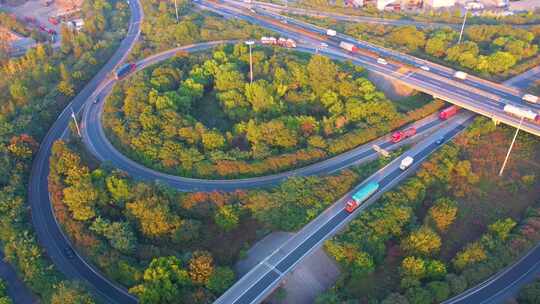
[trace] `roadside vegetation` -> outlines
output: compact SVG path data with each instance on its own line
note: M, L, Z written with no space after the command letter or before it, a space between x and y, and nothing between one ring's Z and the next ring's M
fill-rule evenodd
M164 185L139 182L128 176L103 164L99 167L81 151L81 142L74 140L68 144L62 141L56 142L52 152L49 182L49 187L56 217L78 249L79 253L90 258L106 276L126 286L144 303L208 303L214 300L236 280L232 267L238 260L245 257L245 252L253 243L272 231L295 231L307 223L362 180L384 165L392 158L382 159L332 175L320 177L295 177L269 189L243 190L232 192L205 192L183 193Z
M0 279L0 303L3 304L12 304L13 302L13 300L8 296L7 291L7 283L3 280Z
M0 165L2 173L0 179L0 239L6 260L16 268L21 279L45 302L50 302L68 292L87 298L83 291L69 283L62 283L63 277L45 256L37 241L34 233L27 201L28 179L33 157L39 146L39 142L65 105L83 86L113 52L122 37L122 29L126 28L129 14L129 10L124 2L104 2L100 0L89 0L83 5L82 12L86 26L83 32L70 32L64 29L61 50L55 51L44 45L39 45L20 58L6 59L0 63L0 142ZM67 303L62 301L55 303Z
M524 72L529 69L540 64L539 46L540 40L540 26L533 26L527 29L517 28L510 25L468 25L465 30L462 43L458 44L459 36L459 31L449 27L436 29L428 28L418 28L414 26L399 26L379 25L331 21L333 20L305 17L298 17L315 24L337 30L360 40L367 41L383 46L395 49L422 58L487 78L502 80Z
M191 0L177 0L179 17L177 22L174 1L143 0L141 2L145 15L141 28L141 38L130 55L130 58L143 58L156 53L162 51L175 47L199 42L223 40L244 40L266 35L270 35L270 31L244 21L233 19L225 19L219 15L205 10L197 9Z
M517 296L516 299L518 304L533 304L540 303L540 281L537 279L532 282L522 287Z
M411 303L424 304L438 303L481 282L502 268L515 261L540 241L538 226L540 222L540 183L538 176L540 165L540 142L532 136L521 133L502 179L498 177L498 170L512 136L513 129L503 127L495 128L492 122L479 117L468 130L433 155L422 166L415 176L408 179L396 190L385 194L382 199L351 223L344 232L325 243L325 250L341 265L342 274L335 287L319 297L318 303L338 303L355 299L363 303L378 301L382 303Z
M424 103L417 109L402 113L365 77L362 69L347 63L336 63L325 57L268 48L254 48L254 82L249 84L249 51L244 44L225 46L211 54L194 55L189 57L179 56L163 64L151 67L118 84L108 99L103 120L112 142L129 157L154 169L178 175L205 178L234 178L270 174L309 164L346 151L385 134L391 130L435 112L441 106L441 102Z

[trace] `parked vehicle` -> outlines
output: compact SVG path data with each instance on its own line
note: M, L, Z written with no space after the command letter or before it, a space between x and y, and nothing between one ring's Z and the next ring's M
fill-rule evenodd
M116 74L116 79L121 79L127 75L131 72L133 72L136 68L136 64L132 63L128 63L117 69Z
M352 199L348 200L345 206L345 210L350 213L351 213L356 209L365 201L379 189L379 184L376 182L370 182L357 191L352 195Z
M443 110L439 113L439 117L441 120L445 120L453 116L458 112L459 108L456 106L451 106Z
M522 117L526 119L534 121L538 123L540 123L540 114L539 114L535 112L530 109L519 107L513 105L507 104L504 108L503 110L508 113L511 114L520 118Z
M531 94L527 94L523 95L522 99L527 102L535 104L539 103L539 97Z
M387 65L388 63L385 59L381 58L378 58L377 61L377 63L384 65Z
M454 74L454 78L461 79L461 80L465 80L467 78L468 74L464 72L460 71L456 71Z
M337 32L335 30L331 29L327 29L326 33L328 36L332 36L333 37L337 35Z
M339 45L341 48L354 53L358 51L358 46L357 48L354 44L342 41L341 41Z
M417 132L416 128L414 127L402 131L398 131L393 133L391 137L391 141L394 143L400 142L402 140L409 137L414 136Z

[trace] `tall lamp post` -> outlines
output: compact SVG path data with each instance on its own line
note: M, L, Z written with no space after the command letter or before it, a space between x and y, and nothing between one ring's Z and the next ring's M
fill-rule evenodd
M253 81L253 70L252 53L252 47L255 43L255 41L251 40L249 40L244 43L249 46L249 50L250 68L250 85Z
M468 9L469 8L465 7L465 13L464 18L461 29L459 37L458 44L462 43L461 42L464 31L464 28L465 26L468 13Z
M174 0L175 7L176 17L177 22L179 22L178 8L177 4L177 0Z
M81 133L77 120L76 116L74 112L73 108L71 108L71 116L73 120L79 137L82 137Z
M502 166L499 173L499 176L502 176L503 173L508 160L511 152L514 145L519 132L524 119L524 117L522 116L512 141Z

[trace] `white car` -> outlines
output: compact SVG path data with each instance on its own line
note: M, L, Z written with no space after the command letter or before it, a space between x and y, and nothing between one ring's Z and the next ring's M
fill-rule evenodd
M430 71L430 70L429 66L424 65L423 64L420 68L425 71Z
M378 58L377 61L377 63L384 65L387 65L388 63L385 59L381 58Z
M327 48L328 46L328 44L323 42L322 41L320 45L322 49L323 48Z

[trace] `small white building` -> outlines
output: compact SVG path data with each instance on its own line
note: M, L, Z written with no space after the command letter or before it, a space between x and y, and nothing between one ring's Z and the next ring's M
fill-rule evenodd
M424 2L424 6L435 9L442 8L446 8L455 6L456 2L456 0L425 0Z
M376 3L376 5L377 9L381 11L384 10L387 5L398 2L399 4L400 0L377 0Z

